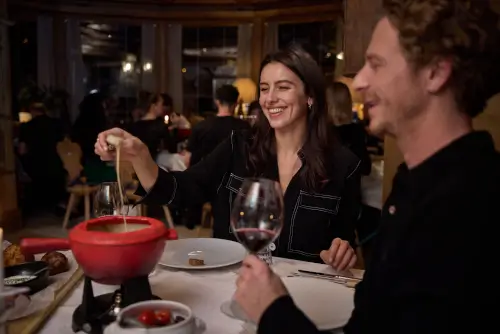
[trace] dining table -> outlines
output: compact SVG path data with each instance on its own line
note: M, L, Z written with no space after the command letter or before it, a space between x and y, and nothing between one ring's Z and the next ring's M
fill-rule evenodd
M205 328L204 334L248 334L255 333L254 329L243 322L229 317L221 312L221 305L231 299L236 289L235 283L240 265L235 265L222 268L207 270L177 270L158 265L149 279L153 294L163 299L183 303L191 308L195 316L202 320ZM61 304L43 326L39 333L44 334L69 334L74 333L72 329L72 315L76 307L81 304L83 292L83 281L68 296L66 300ZM273 271L281 277L290 277L297 273L299 269L317 272L334 273L333 269L326 265L274 257L271 267ZM93 290L95 296L116 291L118 286L103 285L93 282ZM362 278L364 271L352 269L350 273L353 277ZM341 333L341 331L334 331L335 334Z

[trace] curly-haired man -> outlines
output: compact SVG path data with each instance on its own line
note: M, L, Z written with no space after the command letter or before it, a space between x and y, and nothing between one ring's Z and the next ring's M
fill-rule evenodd
M499 262L500 254L496 241L500 219L500 158L488 133L472 131L471 119L483 111L488 99L500 91L500 45L499 18L486 0L383 0L385 15L377 24L366 54L366 63L355 79L354 86L364 97L370 117L371 132L394 136L406 162L401 165L394 179L392 192L383 208L382 221L373 256L362 281L356 288L354 312L344 330L344 334L387 333L415 334L468 333L486 333L493 329L499 285L495 282L484 284L483 278L489 276L485 268ZM320 333L294 304L279 278L255 258L251 257L245 261L238 280L235 298L251 319L259 323L258 334L301 333Z

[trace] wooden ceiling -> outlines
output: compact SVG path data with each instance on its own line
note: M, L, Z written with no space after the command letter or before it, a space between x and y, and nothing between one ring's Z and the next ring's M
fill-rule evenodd
M342 0L8 0L8 15L15 19L34 17L41 13L59 13L65 16L76 16L86 19L96 19L100 16L121 21L128 20L150 20L176 22L197 25L212 22L219 22L225 25L230 25L245 22L250 22L256 18L261 18L267 21L324 21L328 16L331 20L342 11Z
M15 6L26 6L31 7L44 5L59 6L78 6L85 7L98 5L123 6L158 7L167 9L171 9L222 10L263 10L296 7L331 4L335 2L341 2L341 0L8 0L9 4Z

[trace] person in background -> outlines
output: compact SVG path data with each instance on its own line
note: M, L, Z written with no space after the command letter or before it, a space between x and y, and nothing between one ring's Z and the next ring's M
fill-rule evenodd
M368 135L362 123L353 123L353 103L351 94L348 86L341 82L332 82L327 89L327 98L329 105L329 114L333 123L336 127L336 131L342 144L348 148L361 159L360 169L360 173L365 176L370 175L372 166L371 159L367 149L367 139ZM362 203L362 209L359 218L356 223L356 229L359 245L362 251L365 264L370 260L371 248L373 241L373 237L377 232L381 213L379 209L368 206Z
M248 120L251 126L252 126L257 122L257 118L261 115L262 111L262 110L258 101L254 101L249 105L248 110Z
M192 133L188 140L187 149L187 154L189 157L189 165L194 165L203 159L209 154L222 142L229 137L232 131L247 130L250 128L249 123L233 116L238 101L239 93L237 89L231 85L223 85L216 90L215 95L215 103L217 107L217 112L216 117L209 118L199 123L192 129Z
M276 256L315 262L324 262L339 270L351 268L356 262L355 250L349 245L354 245L354 223L359 213L359 188L360 176L358 172L359 160L355 155L336 141L327 122L328 112L326 103L324 77L316 61L301 48L295 47L269 54L262 63L260 73L260 101L265 117L260 117L251 131L235 131L206 157L183 172L168 172L158 167L140 140L120 129L111 129L100 134L95 145L95 152L104 160L113 160L115 152L109 152L105 137L110 134L122 137L122 158L132 163L141 185L136 194L145 196L142 203L179 206L198 205L211 202L214 217L213 238L236 240L230 228L229 217L236 196L245 177L262 177L278 182L284 194L284 221L283 228L272 252ZM301 202L308 205L299 206ZM238 100L234 96L231 101Z
M168 127L165 122L165 117L172 107L172 98L166 94L150 94L147 111L143 117L138 121L129 126L128 131L135 136L141 139L146 145L152 157L155 159L160 150L165 149L172 153L176 152L175 144L169 132Z
M147 112L149 107L149 99L152 94L149 92L144 90L140 90L138 94L137 101L137 106L133 109L131 114L132 116L132 121L135 122L139 121Z
M351 95L349 89L344 83L338 82L333 82L327 89L327 93L329 108L329 113L334 124L337 128L336 130L343 145L350 149L361 160L360 171L362 175L369 175L371 171L371 160L366 146L367 134L362 125L358 123L353 123L353 113L352 108L353 104Z
M109 127L106 112L105 96L100 93L86 95L79 105L79 114L72 128L71 135L71 140L79 145L82 151L82 159L83 173L89 183L99 183L116 180L116 175L113 167L97 158L92 152L93 138L100 132L105 130Z
M176 112L173 112L169 114L169 129L172 130L176 129L180 130L184 130L191 129L191 125L189 121L187 120L185 116Z
M488 132L472 130L472 119L483 111L489 99L500 92L500 20L487 1L444 0L383 0L385 15L377 24L367 51L365 64L354 80L353 87L362 95L370 117L370 131L394 137L404 159L393 180L392 191L383 207L381 228L376 240L374 253L362 280L356 287L352 316L342 332L346 334L385 333L418 334L467 333L488 333L498 325L497 307L500 286L494 283L478 289L477 274L499 261L500 251L498 244L498 223L500 219L500 157ZM251 255L243 263L234 297L251 320L258 323L258 334L320 333L309 319L297 308L280 279L262 262Z
M47 115L45 107L42 102L35 102L30 105L29 109L32 119L26 123L21 123L19 128L18 147L18 152L23 168L31 180L31 192L28 196L27 201L27 208L34 210L42 209L51 211L57 209L59 202L63 200L66 194L66 172L62 162L57 152L57 143L64 139L64 134L62 122Z
M238 101L239 93L237 89L231 85L223 85L216 90L215 95L215 103L217 107L217 112L216 117L209 118L197 124L193 129L191 135L188 140L186 151L183 155L188 162L187 166L194 165L201 161L213 151L216 147L230 136L233 131L248 130L250 127L246 121L234 117L234 112ZM186 215L185 224L188 228L193 228L200 220L202 213L202 206L195 206L188 208L188 214Z

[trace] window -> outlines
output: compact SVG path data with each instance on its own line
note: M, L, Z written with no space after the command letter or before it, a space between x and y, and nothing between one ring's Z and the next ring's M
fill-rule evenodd
M138 93L140 89L141 63L141 26L103 24L94 22L82 22L80 27L81 31L82 56L86 71L86 75L84 79L87 94L98 91L104 94L115 97L112 101L110 115L115 120L111 121L116 124L127 122L131 116L131 110L136 106Z
M37 84L37 25L36 21L31 22L25 21L19 21L9 29L10 54L11 70L12 111L15 118L17 118L18 114L21 110L23 102L18 100L18 95L24 87L31 83Z
M335 65L337 53L341 51L341 46L336 44L336 25L334 21L328 21L324 22L299 23L293 24L280 24L278 30L278 41L280 49L284 48L293 43L299 44L311 54L323 70L326 77L333 77L335 72Z
M210 112L215 111L214 98L214 93L217 87L227 83L231 84L236 78L237 44L238 34L238 27L216 27L194 28L184 27L182 37L182 62L183 82L183 104L185 111L198 113L202 115Z

